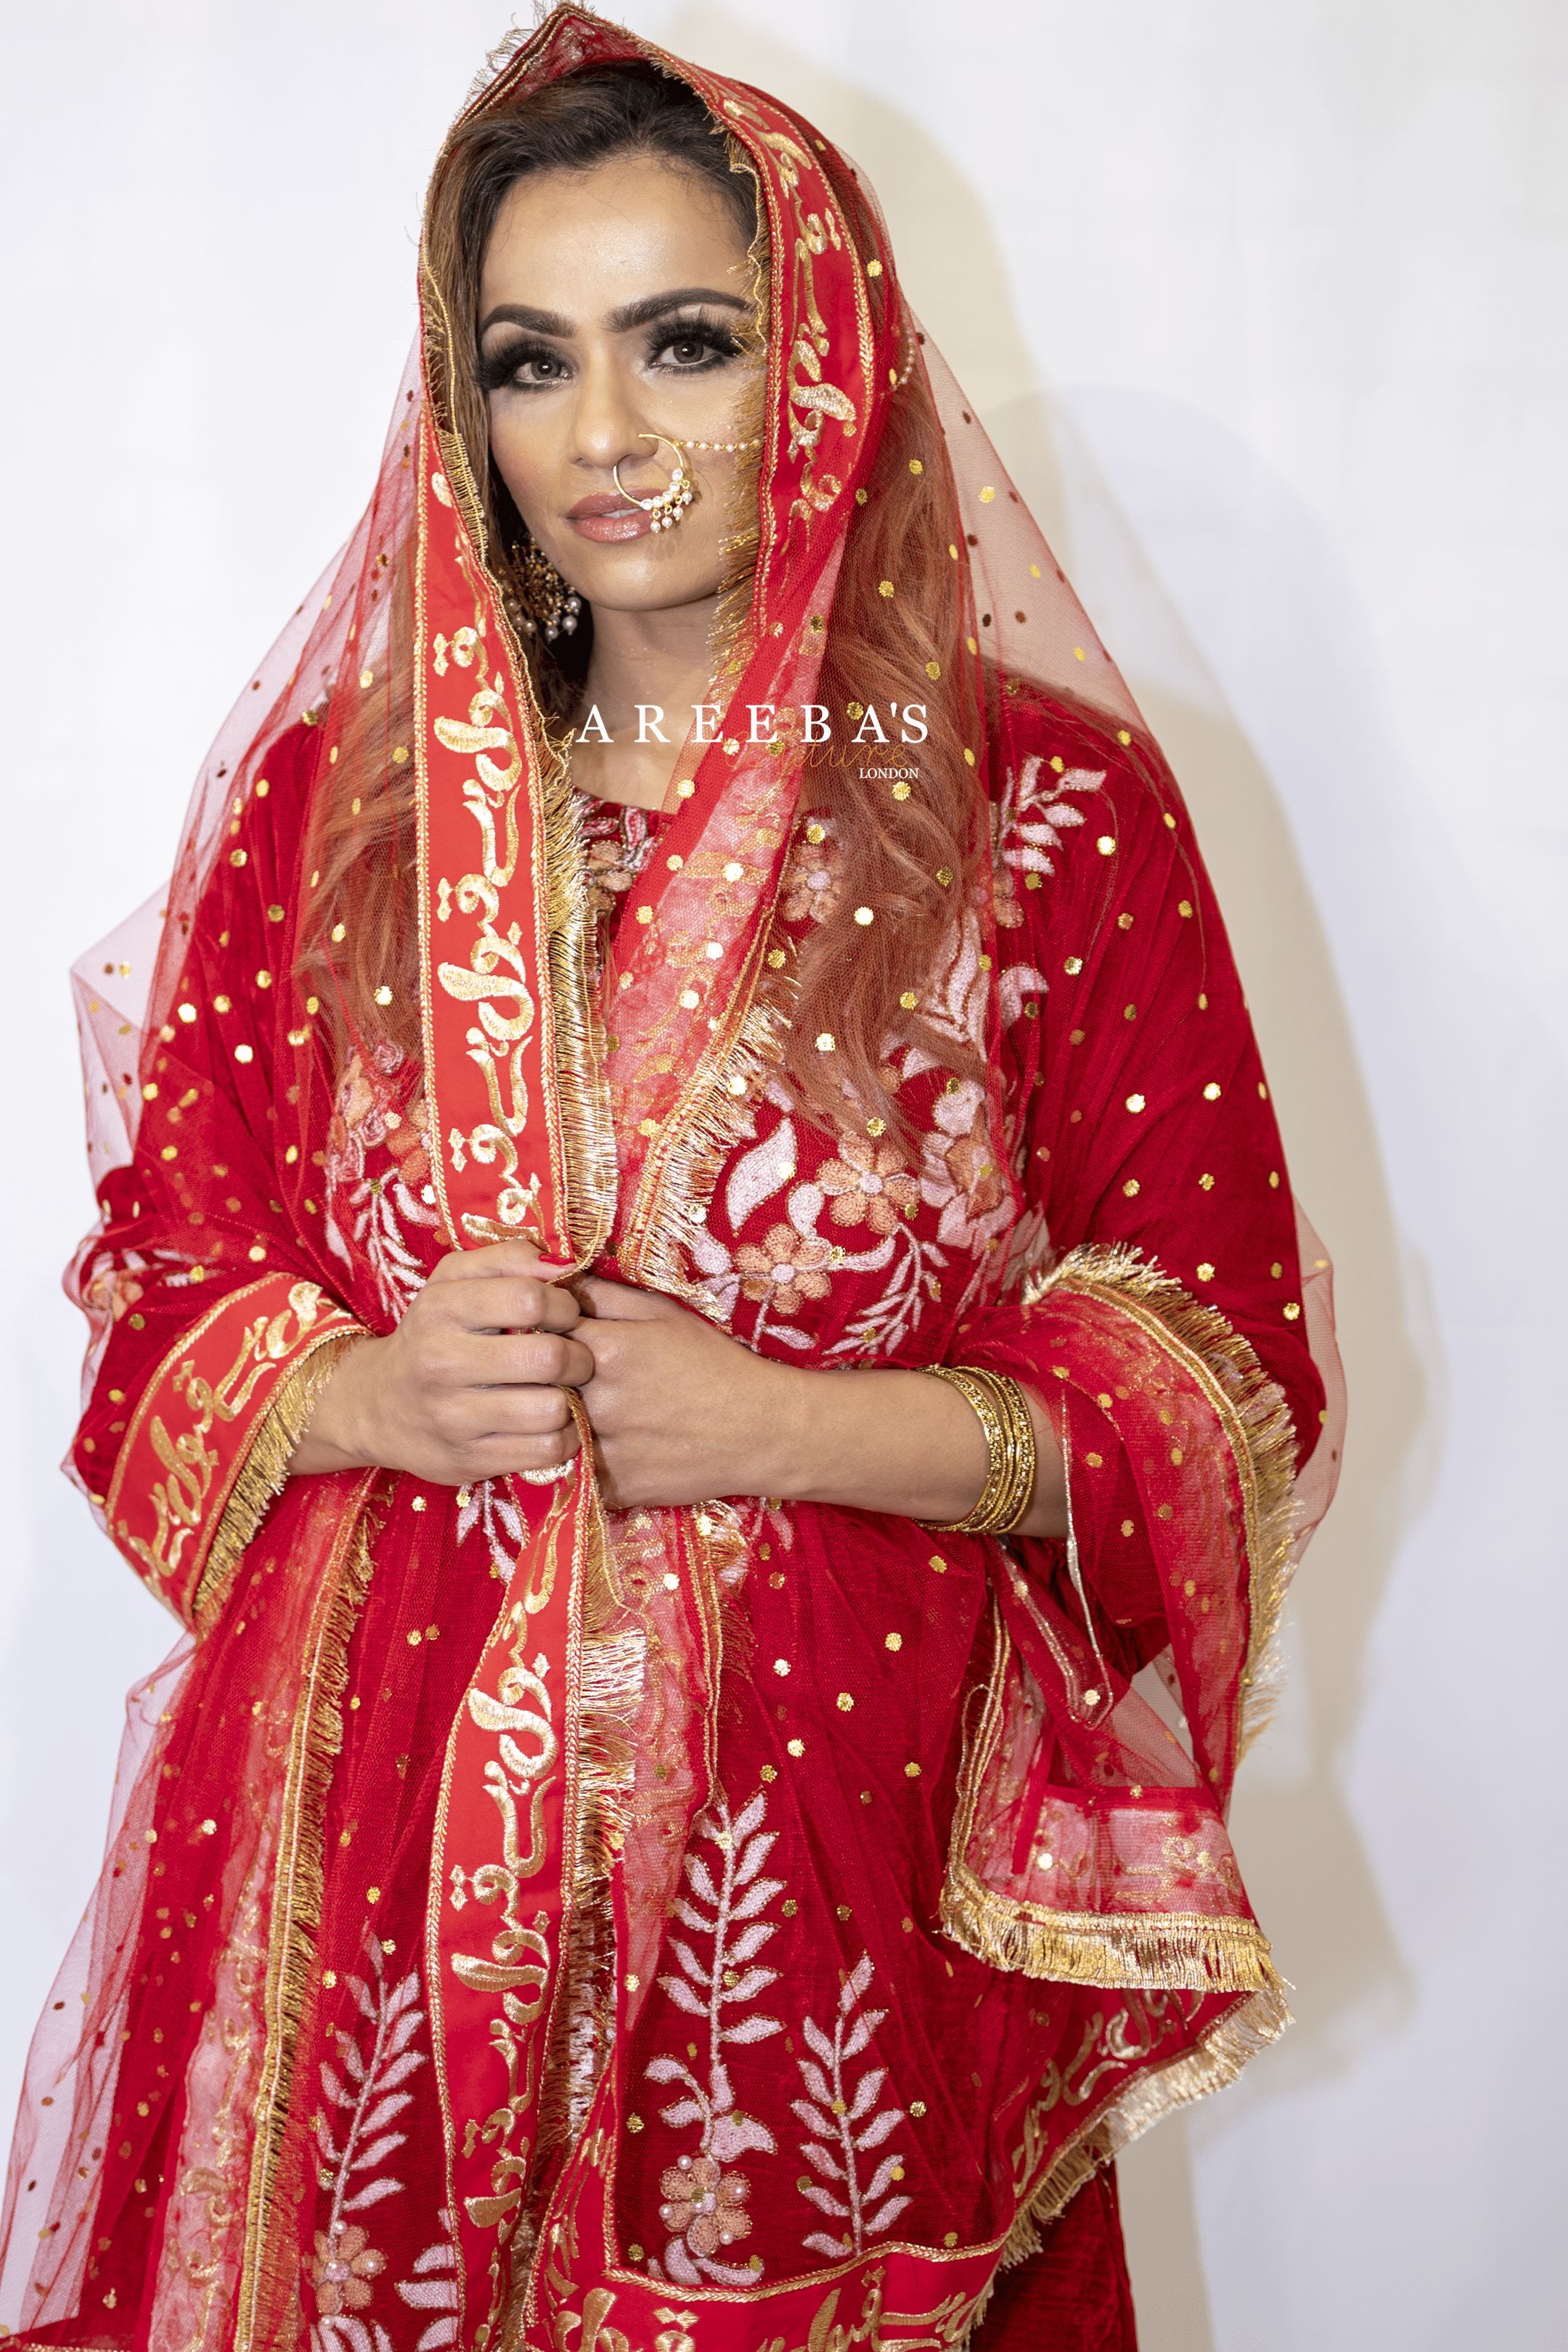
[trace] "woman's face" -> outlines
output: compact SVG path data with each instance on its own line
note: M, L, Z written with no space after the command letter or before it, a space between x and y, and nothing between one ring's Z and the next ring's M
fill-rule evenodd
M730 205L697 173L646 157L623 155L584 172L545 171L519 179L506 194L484 257L479 299L479 360L494 461L535 541L591 606L632 611L666 609L713 596L733 573L735 555L725 551L753 498L757 455L691 450L684 462L699 493L675 527L653 530L651 518L617 493L611 469L637 499L663 490L676 460L668 446L643 434L721 443L744 437L763 358L741 347L752 317L746 242Z

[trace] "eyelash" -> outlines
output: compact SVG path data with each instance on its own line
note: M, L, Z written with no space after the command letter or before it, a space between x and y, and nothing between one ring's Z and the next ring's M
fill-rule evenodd
M650 363L661 353L686 342L705 346L712 356L692 364L677 367L670 372L695 375L721 368L741 353L742 347L739 340L723 328L699 320L665 325L654 331L647 346L647 356ZM563 379L557 377L531 381L520 380L519 371L527 364L542 361L552 365L563 365L559 353L546 343L525 341L511 342L479 363L479 387L486 394L507 388L521 391L545 390Z

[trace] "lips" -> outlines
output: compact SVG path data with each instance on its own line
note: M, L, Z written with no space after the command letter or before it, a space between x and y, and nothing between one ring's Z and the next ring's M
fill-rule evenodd
M587 495L567 510L565 519L581 537L599 542L627 541L649 534L652 526L647 512L614 491Z

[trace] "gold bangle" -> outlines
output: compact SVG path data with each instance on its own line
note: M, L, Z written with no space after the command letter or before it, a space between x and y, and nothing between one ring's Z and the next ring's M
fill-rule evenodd
M978 1368L933 1365L921 1369L955 1387L967 1400L981 1423L988 1446L988 1470L983 1491L970 1510L956 1521L924 1523L938 1532L999 1533L1014 1530L1027 1513L1032 1499L1037 1470L1037 1453L1033 1421L1020 1383L1011 1377Z

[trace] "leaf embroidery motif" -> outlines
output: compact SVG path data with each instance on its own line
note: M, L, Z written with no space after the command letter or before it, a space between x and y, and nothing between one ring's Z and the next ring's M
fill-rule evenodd
M706 2075L673 2055L656 2056L646 2068L648 2079L680 2088L660 2118L669 2129L700 2128L699 2147L663 2170L660 2217L669 2233L662 2265L668 2275L689 2286L708 2280L732 2285L755 2284L762 2266L724 2260L728 2249L750 2235L749 2182L743 2174L723 2169L744 2152L776 2153L776 2142L768 2127L737 2105L726 2050L754 2045L782 2032L781 2021L765 2013L737 2015L778 1980L778 1972L759 1960L779 1924L763 1916L785 1883L764 1873L777 1833L763 1828L767 1796L760 1790L734 1817L722 1798L699 1820L684 1864L685 1890L674 1906L673 1919L688 1935L671 1935L668 1948L677 1965L658 1980L677 2009L708 2025Z
M379 2323L360 2317L372 2302L373 2282L385 2267L385 2255L371 2244L363 2223L348 2220L403 2191L401 2179L377 2170L406 2140L406 2133L391 2127L412 2102L412 2093L402 2087L426 2061L426 2053L411 2046L424 2021L417 1969L388 1985L380 1940L368 1931L363 1941L370 1973L347 1979L356 2007L372 2030L368 2054L347 2027L333 2029L339 2064L323 2058L319 2069L325 2103L311 2118L318 2153L318 2185L331 2195L325 2229L317 2231L310 2276L318 2312L310 2335L312 2352L392 2352L392 2342Z
M396 2291L402 2301L415 2310L435 2315L416 2340L415 2352L442 2352L458 2343L459 2305L457 2278L457 2247L451 2236L450 2211L442 2208L438 2218L447 2236L423 2251L414 2263L412 2278L398 2283Z
M802 2032L812 2056L796 2060L806 2095L791 2103L794 2112L808 2131L801 2152L819 2179L800 2181L800 2192L826 2216L847 2225L838 2236L815 2230L805 2237L804 2245L832 2259L863 2252L866 2239L886 2231L912 2200L895 2189L905 2174L902 2154L891 2149L879 2159L868 2179L862 2181L860 2158L882 2147L905 2117L901 2107L878 2107L888 2070L874 2064L861 2072L851 2092L845 2069L866 2052L887 2011L859 2008L875 1971L868 1953L844 1981L831 2038L808 2015Z

